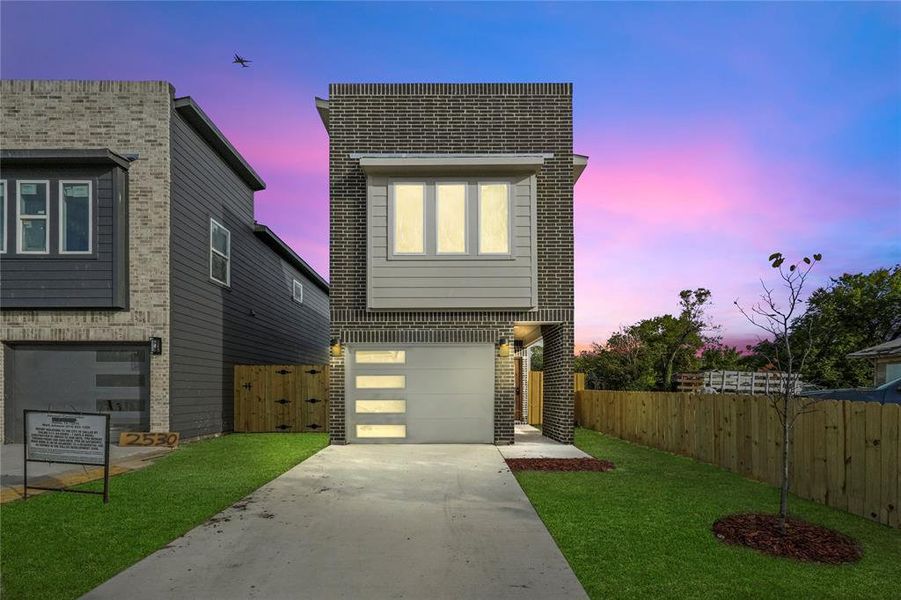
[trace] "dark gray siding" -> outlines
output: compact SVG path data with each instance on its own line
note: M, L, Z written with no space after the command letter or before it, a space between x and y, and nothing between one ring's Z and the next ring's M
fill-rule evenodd
M233 364L326 363L328 351L328 295L273 252L253 233L253 193L176 112L172 115L171 332L170 428L189 438L233 429ZM231 231L231 287L225 288L209 278L209 218L214 218ZM292 300L292 279L301 281L305 289L303 306Z
M0 179L6 180L6 229L7 251L0 256L0 303L3 309L65 308L127 309L128 292L127 219L127 174L117 167L86 166L80 167L8 167L0 171ZM88 255L60 255L59 248L60 207L59 202L59 180L90 180L92 184L92 253ZM49 180L49 253L45 255L17 255L16 180Z

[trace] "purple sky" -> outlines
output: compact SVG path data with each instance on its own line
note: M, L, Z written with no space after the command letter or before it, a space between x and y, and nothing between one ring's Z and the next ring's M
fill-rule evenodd
M0 6L0 75L4 78L107 79L161 79L173 82L179 95L192 95L266 181L269 189L257 195L256 219L269 225L326 277L328 270L328 202L327 137L314 110L313 96L325 96L330 81L573 81L575 150L592 158L575 191L577 345L600 341L620 325L675 309L679 289L702 286L714 291L714 313L729 341L744 343L755 335L732 307L733 299L753 300L760 276L768 275L765 257L777 249L790 256L821 251L825 255L817 284L844 272L864 271L901 262L901 3L560 4L246 4L184 3L52 4L3 2ZM234 51L255 60L250 70L229 64Z

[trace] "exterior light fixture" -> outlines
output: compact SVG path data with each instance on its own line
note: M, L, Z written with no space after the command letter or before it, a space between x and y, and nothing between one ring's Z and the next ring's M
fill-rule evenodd
M159 337L150 337L150 351L152 355L162 355L162 339Z
M339 338L331 338L330 343L330 353L332 357L340 357L342 353L341 343Z
M497 345L497 357L506 357L510 356L510 345L507 338L499 338Z

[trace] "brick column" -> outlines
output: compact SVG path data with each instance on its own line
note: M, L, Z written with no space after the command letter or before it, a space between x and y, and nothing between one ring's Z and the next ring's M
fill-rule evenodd
M333 356L329 352L329 411L328 418L330 443L337 445L346 445L345 402L345 355L343 350L339 357ZM341 330L333 328L331 332L331 337L341 340Z
M573 369L574 329L572 322L555 325L542 325L542 335L544 342L544 384L543 433L548 437L562 443L570 444L573 440L574 412Z
M496 445L508 445L514 443L515 395L515 371L513 345L513 326L498 329L497 338L506 338L510 346L510 356L502 357L498 356L495 349L495 395L494 418L494 440Z

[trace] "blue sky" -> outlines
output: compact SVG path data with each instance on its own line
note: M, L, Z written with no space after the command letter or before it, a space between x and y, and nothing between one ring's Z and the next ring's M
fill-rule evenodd
M742 341L752 334L731 305L735 297L751 300L770 251L825 254L818 283L832 276L901 262L901 4L897 3L502 3L330 3L1 3L0 8L0 75L5 78L162 79L173 82L179 95L193 95L270 185L257 196L257 215L322 272L327 275L328 212L327 139L311 102L333 81L573 81L575 150L592 156L589 168L576 188L577 343L600 341L619 325L674 309L679 288L704 286L714 290L715 314L731 340ZM255 60L250 70L229 64L234 51Z

